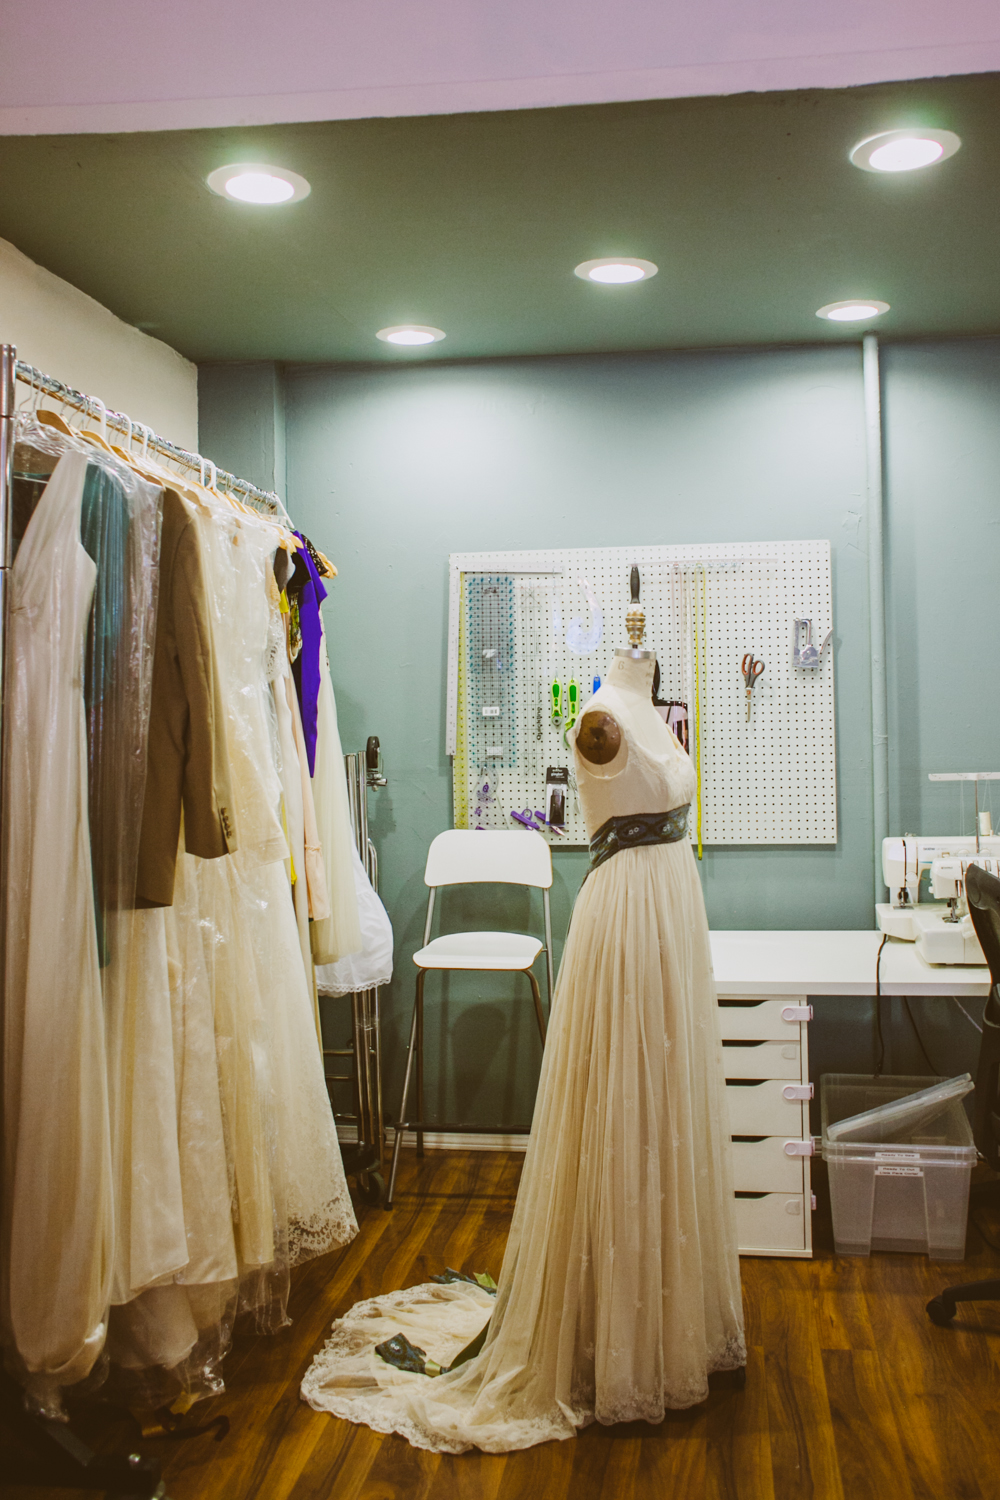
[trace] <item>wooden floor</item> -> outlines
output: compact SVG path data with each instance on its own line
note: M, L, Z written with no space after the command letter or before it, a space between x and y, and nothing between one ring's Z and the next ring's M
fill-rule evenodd
M820 1171L817 1255L813 1261L742 1260L749 1354L747 1387L737 1390L728 1376L714 1377L710 1400L694 1410L670 1414L662 1425L593 1426L574 1439L506 1456L439 1456L312 1411L298 1399L299 1382L332 1319L361 1297L418 1282L448 1265L498 1273L523 1157L489 1153L433 1153L419 1165L409 1153L394 1213L364 1209L360 1236L348 1250L313 1263L295 1275L290 1310L294 1325L275 1337L238 1336L226 1363L227 1392L191 1414L200 1422L225 1412L232 1426L222 1443L207 1435L181 1441L139 1440L129 1418L99 1406L75 1415L75 1427L96 1446L132 1449L161 1458L171 1500L484 1500L608 1500L612 1497L691 1497L696 1500L992 1500L1000 1495L1000 1305L965 1306L950 1331L932 1326L923 1309L928 1298L947 1283L1000 1275L1000 1255L970 1226L968 1259L955 1267L929 1265L923 1257L885 1254L866 1260L833 1257ZM0 1484L4 1500L57 1500L69 1492ZM984 1228L1000 1244L997 1211L979 1209ZM9 1456L0 1472L12 1480L20 1473Z

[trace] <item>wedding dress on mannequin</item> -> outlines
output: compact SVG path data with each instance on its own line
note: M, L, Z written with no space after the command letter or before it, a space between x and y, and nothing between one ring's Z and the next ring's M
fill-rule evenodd
M661 1421L667 1408L685 1408L706 1398L710 1371L741 1367L746 1359L720 1034L703 897L684 823L696 782L690 760L651 705L652 653L626 652L617 655L608 680L572 734L580 796L592 842L592 868L578 897L556 987L528 1151L496 1296L465 1283L423 1285L358 1304L339 1322L303 1380L302 1393L310 1405L436 1451L504 1451L571 1436L590 1422ZM399 1333L445 1368L489 1319L483 1351L453 1371L433 1377L389 1365L374 1346ZM601 730L603 753L585 759L578 739L590 722Z

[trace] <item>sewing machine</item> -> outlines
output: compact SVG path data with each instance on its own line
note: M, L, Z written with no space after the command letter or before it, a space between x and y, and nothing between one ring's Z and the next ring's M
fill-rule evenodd
M890 902L876 904L877 926L887 936L915 942L918 952L929 964L982 964L986 963L968 915L964 892L965 869L974 862L1000 878L1000 836L969 836L943 837L906 836L884 839L882 847L882 876L890 891Z

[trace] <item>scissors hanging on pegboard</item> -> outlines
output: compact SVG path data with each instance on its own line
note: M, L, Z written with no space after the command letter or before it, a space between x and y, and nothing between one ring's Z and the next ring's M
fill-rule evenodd
M763 660L754 658L753 653L745 653L742 659L741 670L746 686L746 720L749 724L751 717L752 693L753 687L759 677L763 673L765 666Z

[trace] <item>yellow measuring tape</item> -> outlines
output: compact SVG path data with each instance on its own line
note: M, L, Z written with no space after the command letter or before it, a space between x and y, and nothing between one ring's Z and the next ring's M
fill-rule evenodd
M695 661L695 765L697 781L696 798L697 853L699 861L703 858L702 825L701 723L700 662L701 642L706 640L707 629L706 582L705 570L702 566L699 579L695 578L694 623ZM699 640L698 584L700 580L701 586L701 609L702 621L701 640Z

